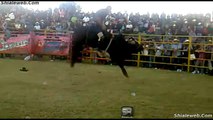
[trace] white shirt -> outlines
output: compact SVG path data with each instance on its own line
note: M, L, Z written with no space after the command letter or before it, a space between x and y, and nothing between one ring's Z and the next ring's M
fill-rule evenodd
M163 47L162 43L161 45L155 45L156 50L157 48L155 55L156 56L161 56L163 48Z
M130 29L134 27L133 26L132 24L128 24L127 23L126 28Z
M40 25L38 25L36 26L33 27L37 30L40 30Z
M180 50L182 48L182 44L180 43L177 44L173 44L172 46L172 50L173 49L177 52L173 52L173 56L180 56L181 54L181 52L177 50Z
M148 49L144 49L143 51L143 55L148 55Z
M11 20L15 19L15 16L12 12L11 14L10 12L9 17Z
M146 28L148 28L148 23L145 23L144 26Z
M90 18L85 16L83 19L84 22L89 22Z
M148 55L148 45L145 45L143 52L143 55Z

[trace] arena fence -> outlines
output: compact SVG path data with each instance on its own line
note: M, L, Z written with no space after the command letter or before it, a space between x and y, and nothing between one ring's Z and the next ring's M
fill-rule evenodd
M133 65L139 67L153 67L160 68L169 67L183 69L189 72L195 69L208 69L212 66L213 58L213 36L191 36L169 35L158 35L144 34L140 33L138 34L124 34L126 38L132 37L138 40L138 44L139 43L143 44L145 50L137 53L132 53L132 59L126 60L127 64ZM0 54L31 54L44 55L67 56L69 59L69 53L70 45L72 45L72 32L66 31L62 31L58 32L54 30L38 30L40 31L35 31L31 33L20 31L12 31L11 36L6 42L3 40L4 36L4 32L0 32ZM82 51L82 55L81 59L85 62L86 61L90 63L96 63L100 61L105 62L109 61L109 59L97 57L97 51L92 49Z
M150 66L158 68L167 68L178 69L178 68L189 72L193 71L195 69L208 69L213 65L211 65L213 61L213 36L192 36L170 35L156 35L144 34L138 33L140 34L124 34L126 38L131 37L137 38L138 42L138 43L142 43L145 49L145 50L137 53L133 53L132 55L132 59L125 61L132 64L133 65L139 67ZM82 56L83 60L91 61L89 62L91 63L97 63L98 60L102 61L107 59L103 58L97 58L97 55L93 55L97 53L97 52L91 49L91 50L84 51L83 55L87 54L87 56ZM92 53L93 54L88 54L88 53Z

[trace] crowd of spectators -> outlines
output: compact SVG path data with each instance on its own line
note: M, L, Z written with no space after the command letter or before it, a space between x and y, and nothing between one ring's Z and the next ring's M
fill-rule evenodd
M190 35L205 36L212 35L213 22L211 20L211 13L203 14L193 14L183 15L177 14L167 15L164 13L160 14L143 14L135 13L127 14L127 12L123 13L119 12L117 13L113 13L109 16L107 16L106 20L106 24L110 29L114 29L116 31L130 33L137 33L139 32L149 34L158 34L163 35L167 34L172 35ZM0 13L0 22L2 31L6 27L17 29L25 29L29 31L33 30L48 29L60 31L63 30L73 30L76 26L81 25L86 26L90 24L90 23L94 23L93 19L94 17L94 13L86 13L79 10L71 11L66 10L66 8L60 7L59 8L44 10L46 11L32 10L25 9L23 10L12 9L7 13Z

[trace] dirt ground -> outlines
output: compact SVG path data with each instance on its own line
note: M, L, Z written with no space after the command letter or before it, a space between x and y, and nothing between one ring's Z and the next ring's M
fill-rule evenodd
M206 75L194 75L189 73L164 70L160 70L131 67L126 67L130 77L129 79L125 78L117 66L105 65L98 65L77 63L74 68L70 68L69 64L64 61L30 61L6 59L0 59L0 111L0 118L121 118L121 106L132 106L134 109L134 118L175 118L174 114L213 114L213 98L212 94L213 90L213 77ZM29 71L27 72L23 72L19 70L22 67L26 67Z

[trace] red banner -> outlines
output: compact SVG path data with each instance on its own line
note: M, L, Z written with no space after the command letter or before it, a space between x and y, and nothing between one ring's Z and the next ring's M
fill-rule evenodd
M4 34L1 34L0 37L0 53L13 54L29 54L30 52L30 35L28 34L18 34L12 35L9 39L5 41L4 38Z
M32 35L33 41L33 46L32 50L34 51L31 51L35 54L52 55L62 56L66 56L69 55L69 48L71 40L71 36L69 35L67 35L63 34L55 36L57 35L53 34L55 35L34 35L36 34Z
M38 34L33 32L29 34L16 34L11 37L6 41L4 41L4 34L0 34L0 53L13 54L33 54L48 55L65 56L69 55L69 47L72 39L70 34L55 34L57 33L52 34L48 34L44 35L45 34Z

